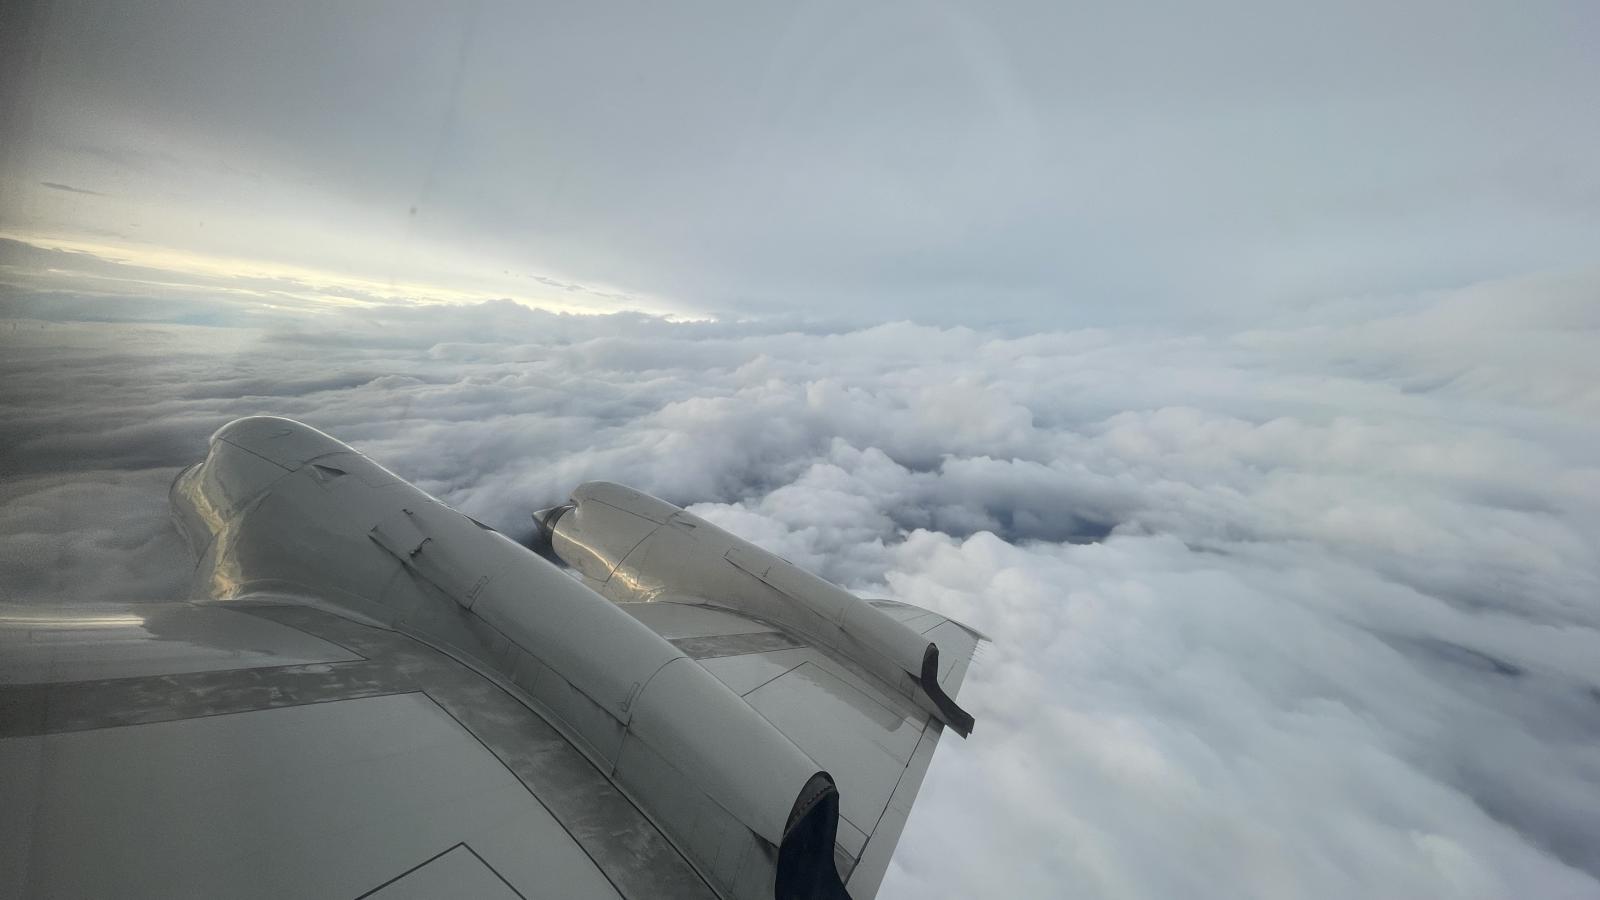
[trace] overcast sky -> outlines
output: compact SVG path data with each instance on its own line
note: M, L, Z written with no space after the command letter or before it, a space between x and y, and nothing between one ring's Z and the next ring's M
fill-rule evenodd
M0 222L9 233L136 252L168 251L339 275L421 295L511 296L549 306L713 313L795 312L936 321L1118 322L1253 316L1306 300L1432 289L1592 262L1600 242L1600 7L1591 2L1492 2L948 3L275 3L8 3Z

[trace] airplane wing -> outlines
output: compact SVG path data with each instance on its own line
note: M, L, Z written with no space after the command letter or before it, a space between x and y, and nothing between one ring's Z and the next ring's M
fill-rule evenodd
M186 603L0 607L0 897L872 897L941 732L973 726L953 699L979 635L935 614L886 601L845 601L764 562L759 548L722 546L722 562L699 581L624 554L610 575L633 573L638 593L571 576L526 548L449 509L333 438L289 420L258 417L237 421L214 435L207 457L173 484L174 515L198 556L194 594ZM571 553L573 525L600 520L584 512L582 486L565 530L555 521L553 548ZM752 565L784 590L722 592L718 578L753 579ZM698 593L647 594L669 580Z

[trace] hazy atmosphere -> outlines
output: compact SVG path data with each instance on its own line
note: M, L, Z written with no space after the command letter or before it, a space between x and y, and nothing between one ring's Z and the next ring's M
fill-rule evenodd
M972 738L941 743L880 897L1600 897L1600 118L1600 15L1592 4L961 5L928 3L691 6L157 3L14 3L0 22L0 601L150 601L183 597L194 562L167 519L167 485L222 423L255 412L291 416L330 432L457 508L516 537L583 479L619 480L681 505L864 596L906 600L966 621L988 635L959 698L979 721Z

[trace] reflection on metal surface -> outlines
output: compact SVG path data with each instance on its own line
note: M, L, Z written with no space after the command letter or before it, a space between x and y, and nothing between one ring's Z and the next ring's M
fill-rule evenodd
M126 613L78 613L68 610L16 613L0 610L0 626L13 626L55 628L106 628L143 626L145 620L143 616Z
M47 608L0 605L0 685L96 681L208 671L346 661L356 658L349 652L298 631L215 605L160 603Z
M879 606L862 599L667 502L612 482L589 482L572 491L573 509L554 522L551 544L558 556L601 585L604 595L619 602L649 602L665 597L690 597L774 624L847 660L944 722L963 737L970 733L974 720L939 683L938 648ZM926 628L944 620L930 614Z

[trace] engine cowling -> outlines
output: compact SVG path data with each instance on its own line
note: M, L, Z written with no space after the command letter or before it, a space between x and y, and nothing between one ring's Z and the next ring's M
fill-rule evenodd
M965 737L973 729L973 717L955 703L938 681L939 653L937 646L862 599L666 501L610 481L580 484L567 504L534 514L555 555L578 572L591 587L616 602L645 602L662 599L724 607L775 624L840 655L870 673Z

